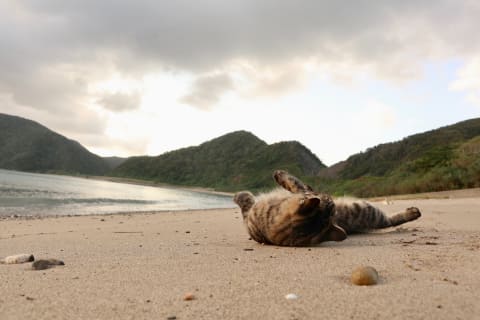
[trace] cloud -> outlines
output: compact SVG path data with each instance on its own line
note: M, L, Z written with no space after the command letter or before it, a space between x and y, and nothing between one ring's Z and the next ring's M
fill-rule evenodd
M121 112L134 110L140 107L141 100L141 96L139 92L129 93L116 92L114 93L103 93L96 102L104 108L111 111L116 112Z
M205 110L211 109L225 93L232 92L249 97L277 96L290 92L302 85L309 72L303 63L308 62L315 72L327 74L331 79L346 83L363 73L395 83L402 83L421 76L423 63L448 58L473 59L480 51L480 42L475 40L480 26L480 3L476 1L439 0L434 2L410 0L402 1L334 1L218 0L198 1L187 0L167 1L141 0L79 0L75 1L47 0L7 0L0 3L0 94L10 96L12 113L36 114L49 123L61 124L78 119L90 119L74 126L76 132L88 133L106 129L107 120L102 114L105 110L92 108L91 101L100 100L106 110L116 113L135 109L141 98L135 94L110 94L99 96L92 84L107 81L112 74L140 81L147 74L171 72L191 75L194 79L189 92L177 98L181 101ZM478 90L474 83L466 85L467 70L451 88L467 91L471 101L478 101Z
M466 99L471 103L480 106L480 57L475 57L470 60L461 68L459 70L457 74L457 78L450 84L449 89L455 91L467 92L465 93L467 94Z
M140 73L151 67L173 68L201 73L210 72L241 58L260 65L282 65L296 59L314 57L322 64L345 62L366 67L381 76L396 78L408 78L417 75L417 58L428 59L450 54L464 54L478 49L479 45L476 41L470 41L466 35L474 35L480 24L477 18L480 12L479 4L474 1L437 1L434 6L427 2L415 1L357 1L353 2L327 1L278 2L274 0L256 1L252 0L234 1L211 0L206 3L194 1L120 1L44 1L8 1L3 6L4 30L13 30L13 34L6 39L12 49L38 49L22 51L23 58L36 54L40 63L107 59L123 72Z
M102 135L101 137L93 135L82 135L77 137L84 145L89 146L89 150L95 153L110 156L120 156L127 157L133 155L145 155L149 142L146 137L141 138L139 137L111 137L107 135Z
M230 72L238 79L237 90L242 95L248 97L265 97L283 95L302 86L305 82L307 77L309 65L308 61L293 61L287 64L280 66L265 66L253 64L246 61L240 61L233 64Z
M47 112L33 108L16 105L10 96L0 95L0 112L3 113L15 115L36 121L52 130L57 132L69 138L77 140L79 135L99 135L103 134L107 126L107 118L94 110L89 108L85 108L68 110L59 113Z
M191 86L190 91L188 94L180 98L180 102L194 106L204 110L208 110L219 101L222 95L228 91L234 88L233 82L229 75L224 73L216 73L201 76L196 79Z
M397 121L397 116L394 108L382 102L375 99L370 99L366 105L357 117L359 123L363 125L367 123L372 127L372 131L378 130L382 131L393 127Z
M188 93L183 96L179 99L180 102L204 110L212 109L220 100L224 94L234 91L240 96L248 99L262 97L273 97L286 94L298 88L306 82L308 71L305 63L293 62L281 67L273 67L256 65L245 61L236 61L219 71L198 76L191 85Z

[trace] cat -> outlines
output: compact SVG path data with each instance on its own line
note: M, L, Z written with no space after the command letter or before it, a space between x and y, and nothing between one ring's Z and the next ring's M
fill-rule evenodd
M349 200L343 199L335 200L328 194L314 192L311 187L305 184L297 178L282 170L276 170L273 176L275 180L283 189L276 189L268 193L262 194L256 197L249 190L236 193L233 201L240 207L244 221L251 238L260 243L284 246L305 246L318 244L325 241L343 241L349 234L363 232L368 230L395 226L419 218L421 214L418 208L413 207L389 217L384 214L380 209L363 200Z

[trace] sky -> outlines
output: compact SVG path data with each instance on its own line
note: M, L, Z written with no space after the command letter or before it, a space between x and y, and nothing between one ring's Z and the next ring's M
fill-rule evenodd
M236 130L248 130L268 143L297 140L314 152L325 164L330 165L378 144L400 140L407 136L480 116L480 1L472 0L401 1L241 0L138 0L134 1L118 0L0 0L0 112L32 119L69 138L76 140L93 152L103 156L155 155L180 148L195 145Z

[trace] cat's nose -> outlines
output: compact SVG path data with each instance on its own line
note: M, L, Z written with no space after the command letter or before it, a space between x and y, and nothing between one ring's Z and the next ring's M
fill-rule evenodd
M280 176L286 173L286 171L282 170L275 170L273 176L276 177Z

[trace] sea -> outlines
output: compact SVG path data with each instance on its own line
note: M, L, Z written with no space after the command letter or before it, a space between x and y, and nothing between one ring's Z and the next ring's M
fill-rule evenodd
M0 217L81 215L143 212L188 210L222 208L234 208L232 197L214 194L167 187L146 186L97 180L92 179L57 175L20 172L0 169Z

